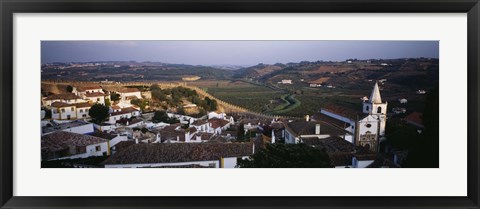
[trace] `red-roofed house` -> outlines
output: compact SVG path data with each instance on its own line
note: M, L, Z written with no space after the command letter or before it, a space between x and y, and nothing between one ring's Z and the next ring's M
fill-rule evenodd
M211 129L212 129L214 134L221 134L222 132L223 131L229 128L231 124L231 122L223 119L215 118L211 118L213 119L208 119L208 121L210 124Z

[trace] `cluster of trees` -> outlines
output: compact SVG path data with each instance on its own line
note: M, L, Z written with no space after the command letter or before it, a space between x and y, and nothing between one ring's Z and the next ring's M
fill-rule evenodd
M109 107L108 107L105 105L97 103L92 106L89 111L89 115L92 119L92 123L93 122L97 124L100 124L106 120L109 116Z
M328 168L332 167L330 159L328 155L325 151L302 144L284 144L277 143L273 144L269 144L263 149L261 149L247 159L243 160L239 159L237 166L243 168Z
M139 106L142 111L144 111L147 106L149 105L149 101L145 99L132 99L130 103L134 105L135 105Z
M166 112L164 111L156 111L154 114L153 119L152 117L152 122L157 123L162 122L171 124L178 123L179 121L178 119L174 118L170 118Z
M218 105L216 100L211 99L207 97L205 99L201 99L196 91L188 88L182 87L177 87L164 89L160 88L157 84L153 84L150 88L152 94L152 98L161 101L165 101L169 106L174 107L179 105L182 99L185 99L202 108L207 111L212 111L216 110Z
M421 134L417 133L416 128L409 125L402 121L394 120L387 123L386 132L387 142L396 148L408 150L408 154L406 159L402 166L402 167L421 168L439 168L439 92L437 88L428 92L425 109L423 112L422 121L425 128Z

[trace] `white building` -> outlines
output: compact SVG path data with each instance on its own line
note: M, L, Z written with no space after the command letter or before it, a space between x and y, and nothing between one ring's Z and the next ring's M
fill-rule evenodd
M293 84L292 81L293 80L284 80L286 79L282 80L279 82L277 83L284 84Z
M56 94L48 96L44 98L43 99L43 105L48 107L51 106L52 103L57 102L65 103L70 104L80 103L87 102L84 100L77 95L70 93L66 93L68 94Z
M94 127L92 123L86 122L82 120L77 120L73 121L64 123L58 123L54 121L50 121L47 125L42 127L42 135L50 134L54 132L60 131L64 131L69 132L81 134L89 134L94 132Z
M407 99L403 98L402 98L398 100L401 104L405 104L409 101Z
M141 93L138 89L134 88L126 88L116 91L120 96L121 101L128 102L128 104L131 100L136 99L140 99L142 98Z
M329 123L334 124L345 129L347 131L354 133L353 141L347 140L359 146L366 147L374 152L378 151L378 147L385 134L387 106L387 102L382 102L378 83L375 84L369 100L365 100L363 103L362 113L351 113L344 111L332 110L332 108L322 108L320 114L316 116L317 120L329 120Z
M42 136L41 141L41 150L42 160L53 160L66 159L85 158L95 156L106 156L110 155L108 143L108 140L102 138L86 135L62 131L58 131L53 133Z
M141 115L139 110L138 110L134 108L130 107L128 108L123 108L118 111L115 111L111 113L110 114L108 121L109 124L115 124L117 120L124 119L124 118L129 119L132 117L140 116Z
M304 143L304 139L314 138L317 139L325 139L331 137L338 137L348 141L353 139L353 134L345 130L321 121L294 121L296 122L287 123L285 126L285 143L289 144L293 144Z

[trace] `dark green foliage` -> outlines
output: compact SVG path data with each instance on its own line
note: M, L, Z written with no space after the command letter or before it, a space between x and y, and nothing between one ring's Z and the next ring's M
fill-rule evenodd
M112 93L114 94L110 94L112 95L110 96L112 101L116 101L115 102L120 100L120 95L116 93Z
M277 143L266 145L265 149L256 150L255 154L248 159L243 160L239 160L237 166L243 168L328 168L332 167L329 157L325 151L310 147L304 144L282 144Z
M69 85L68 85L66 89L68 91L66 92L72 93L73 89L73 87Z
M149 103L148 100L142 99L133 99L132 101L131 99L131 104L133 104L139 106L142 111L145 110L146 106L150 104Z
M152 122L157 123L162 122L172 124L180 122L178 120L174 118L170 118L168 115L165 111L156 111L154 114L153 119L152 117Z
M92 119L93 122L97 124L100 124L108 118L109 114L109 109L107 106L100 104L97 103L92 106L89 111L89 115Z
M196 91L189 88L182 87L182 86L166 89L162 89L156 85L152 85L151 89L152 94L152 98L159 101L166 101L167 105L172 107L179 106L181 101L185 99L202 108L207 111L212 111L216 110L218 105L216 100L212 100L207 97L203 100L201 99ZM182 111L179 110L180 115Z
M237 129L237 140L244 140L245 136L245 134L244 123L242 123L244 122L240 123Z
M425 127L425 129L417 143L409 152L404 167L425 168L439 168L439 91L437 87L427 93L427 98L426 105L422 120Z
M45 119L50 119L52 117L52 113L51 109L46 108L44 109L45 113Z

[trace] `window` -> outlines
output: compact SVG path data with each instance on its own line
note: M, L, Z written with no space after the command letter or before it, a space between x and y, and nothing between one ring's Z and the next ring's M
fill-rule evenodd
M83 113L83 109L80 109L79 112L82 113Z
M373 125L369 124L364 125L368 128L369 128Z
M72 106L71 111L74 111L74 107L73 108Z
M381 113L382 112L382 108L380 107L377 108L377 113Z
M97 102L100 101L100 98L97 98Z
M369 106L366 106L365 110L366 108L366 111L369 111Z
M85 118L88 116L85 114L83 114L82 117Z
M65 109L63 107L61 110L62 113L65 113Z
M96 146L95 148L97 152L100 151L101 151L101 146Z

